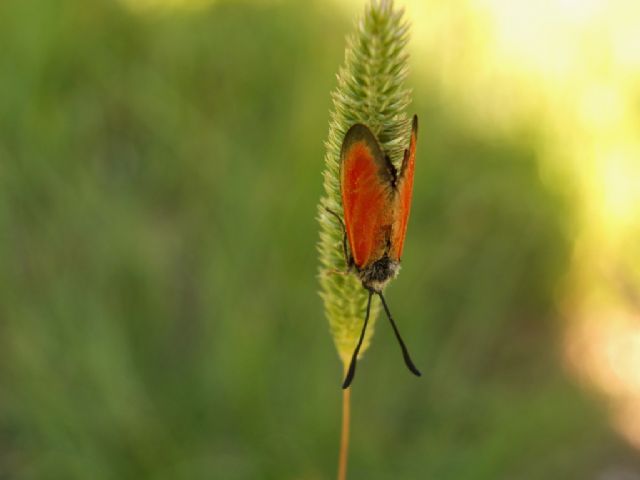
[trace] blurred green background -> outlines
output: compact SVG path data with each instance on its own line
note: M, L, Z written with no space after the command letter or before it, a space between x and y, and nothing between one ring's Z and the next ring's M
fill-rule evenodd
M341 369L317 293L317 209L332 87L344 50L344 39L363 3L227 1L193 5L101 1L5 0L0 3L0 349L0 479L327 479L335 476L340 421ZM415 34L409 79L421 128L413 208L401 274L386 295L424 377L415 380L405 370L391 330L381 321L354 386L350 479L640 479L638 453L611 428L607 401L571 374L564 355L565 291L574 292L574 249L581 232L584 192L560 173L547 173L545 117L528 116L514 128L488 134L465 115L464 84L437 63L477 33L461 2L459 13L449 19L450 35L432 39L443 56L433 60L420 48L426 37ZM453 15L442 2L431 2L434 15ZM508 94L491 109L514 109ZM478 71L458 71L472 82ZM409 17L419 34L421 16Z

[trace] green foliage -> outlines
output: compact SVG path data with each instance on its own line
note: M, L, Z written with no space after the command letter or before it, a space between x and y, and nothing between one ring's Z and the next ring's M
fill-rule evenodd
M355 275L344 276L336 273L346 270L343 246L343 230L337 218L328 213L327 209L342 215L339 174L340 150L344 136L349 128L356 123L362 123L368 126L378 138L384 151L388 153L395 165L399 166L403 150L407 148L409 127L405 111L410 101L409 93L404 84L408 70L405 50L409 27L400 10L395 10L392 1L383 0L368 3L364 16L358 23L356 32L349 37L345 53L345 61L338 74L338 85L332 95L334 108L331 114L330 126L325 159L324 184L325 194L319 205L319 219L321 230L319 247L321 267L320 272L321 293L333 338L344 365L348 364L361 332L368 295ZM359 355L365 351L370 341L380 306L376 296L372 304L370 324Z

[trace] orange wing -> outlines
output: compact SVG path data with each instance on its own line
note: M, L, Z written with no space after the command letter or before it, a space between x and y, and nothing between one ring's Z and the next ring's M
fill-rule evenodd
M412 197L413 183L418 124L417 116L415 114L413 118L409 149L405 150L403 164L396 184L398 195L393 232L392 248L390 254L393 259L400 260L401 258L408 222Z
M352 126L346 134L342 145L341 156L341 190L345 224L350 248L356 266L361 269L383 256L387 245L390 241L393 221L393 202L395 195L393 188L394 172L393 167L385 156L374 135L367 127L360 123Z

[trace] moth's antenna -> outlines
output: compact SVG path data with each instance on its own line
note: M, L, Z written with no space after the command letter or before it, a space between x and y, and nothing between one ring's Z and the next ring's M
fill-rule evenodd
M421 376L421 374L414 364L410 357L408 350L400 335L399 331L392 317L389 309L383 296L381 292L377 292L382 302L385 311L390 322L392 326L397 339L401 347L405 363L408 368L411 372L417 376Z
M363 342L364 337L367 326L370 313L371 300L373 292L369 291L366 314L362 331L357 345L354 351L347 374L343 383L342 388L345 389L349 387L354 377L357 358L360 349Z

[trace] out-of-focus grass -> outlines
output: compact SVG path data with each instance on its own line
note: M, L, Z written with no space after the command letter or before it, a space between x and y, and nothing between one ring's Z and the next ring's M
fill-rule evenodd
M125 478L316 479L333 477L338 436L341 371L318 299L315 208L321 189L320 173L333 73L340 62L349 21L322 3L219 3L200 11L138 15L113 2L8 1L0 3L0 178L0 387L0 476L8 478ZM562 371L554 290L567 269L571 252L573 198L551 190L539 178L536 137L524 130L507 141L488 139L465 126L440 99L439 86L414 75L415 109L422 121L413 209L402 274L389 290L388 299L425 377L417 381L406 374L391 333L382 324L361 367L353 398L352 475L356 478L518 479L587 478L612 465L625 464L632 455L609 433L601 406L574 387Z

